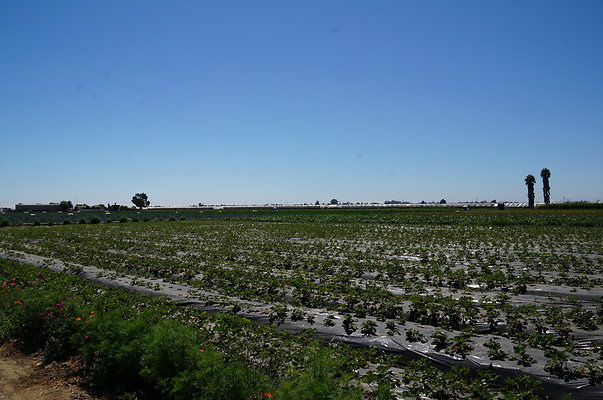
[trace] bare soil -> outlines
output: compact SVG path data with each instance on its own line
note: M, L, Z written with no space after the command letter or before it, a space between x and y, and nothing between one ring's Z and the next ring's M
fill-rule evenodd
M0 400L30 400L34 399L55 400L105 400L107 398L95 397L87 393L84 388L83 365L80 359L74 358L61 362L55 362L48 364L43 364L43 358L40 352L28 354L24 352L14 343L9 343L0 346Z

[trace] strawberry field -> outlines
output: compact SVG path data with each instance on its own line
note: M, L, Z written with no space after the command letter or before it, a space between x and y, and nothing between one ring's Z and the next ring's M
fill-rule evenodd
M603 212L599 210L486 210L465 212L452 210L316 210L214 210L161 213L154 211L102 214L93 222L91 216L71 216L74 222L65 223L65 215L48 214L18 219L16 213L0 232L0 252L6 257L69 272L73 274L152 295L167 296L179 304L192 306L211 315L243 318L287 337L282 348L301 346L312 338L354 348L355 367L347 371L368 396L448 398L564 398L601 398L603 377ZM267 375L283 374L285 360L262 357L261 368L268 369ZM231 334L246 342L240 333L234 329ZM246 362L259 362L251 353Z

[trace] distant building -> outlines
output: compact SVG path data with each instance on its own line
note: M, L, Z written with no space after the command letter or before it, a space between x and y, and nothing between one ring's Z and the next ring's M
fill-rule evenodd
M15 211L20 212L53 212L60 211L61 209L60 205L55 203L47 204L36 204L32 205L19 203L15 207Z

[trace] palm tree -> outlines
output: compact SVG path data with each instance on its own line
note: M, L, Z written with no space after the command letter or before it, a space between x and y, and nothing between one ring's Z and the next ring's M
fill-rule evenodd
M550 170L547 168L543 168L540 174L543 182L543 187L544 203L549 205L550 201L550 190L549 179L551 175Z
M534 208L534 202L535 196L534 191L534 187L536 180L534 176L530 174L526 176L525 181L526 186L527 184L528 190L528 197L529 203L528 207L530 208Z

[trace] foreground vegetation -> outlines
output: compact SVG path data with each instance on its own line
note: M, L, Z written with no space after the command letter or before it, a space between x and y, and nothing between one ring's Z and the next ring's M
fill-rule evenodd
M74 292L79 309L65 320L69 353L82 351L91 366L91 379L101 384L113 367L96 368L93 355L109 354L98 349L86 350L99 336L111 338L106 344L121 340L120 334L103 331L124 325L121 330L146 333L132 344L114 344L118 347L152 349L177 340L167 334L173 330L191 342L174 351L177 360L186 360L186 368L175 366L174 371L190 371L192 365L212 360L226 364L218 369L248 368L235 373L257 384L239 398L266 393L283 398L338 398L410 396L428 396L432 398L530 398L536 384L527 377L508 380L488 370L476 374L461 367L439 370L424 361L411 362L397 354L335 346L311 345L311 335L288 335L268 326L252 325L235 314L250 311L249 300L271 305L265 318L275 326L299 323L310 330L327 326L337 335L350 338L395 337L398 343L432 352L459 365L469 358L525 370L529 373L569 382L581 380L594 387L601 384L603 348L601 294L603 262L603 214L599 211L531 210L460 212L426 210L417 211L371 210L212 211L154 222L154 214L142 212L122 223L72 224L57 226L12 226L1 229L0 251L36 254L82 265L93 265L104 269L107 276L138 276L143 286L154 280L185 284L199 291L207 303L225 303L231 315L208 316L161 300L151 300L120 291L102 289L102 297L94 297L99 288L64 280L76 279L44 272L45 279L20 278L20 293L29 293L30 299L6 297L16 292L4 288L3 307L15 311L23 303L43 301L54 306L69 295L56 293L54 300L41 296L37 285L51 285ZM132 355L125 390L176 396L176 382L186 378L153 373L153 355ZM3 336L33 337L54 354L48 338L36 338L32 332L50 332L55 328L15 329L25 324L19 314L10 314L10 321L21 320ZM323 395L298 382L314 377L328 383ZM16 264L3 262L5 283L18 276ZM36 309L22 318L46 319L49 309ZM186 358L190 350L199 357L215 354L205 361ZM205 388L207 382L191 372L189 377ZM286 390L305 387L298 397ZM311 368L328 371L329 380ZM73 322L76 317L89 321L86 325ZM93 330L77 330L81 325Z
M43 349L47 363L77 355L83 356L87 366L87 377L93 389L124 399L260 399L265 398L300 399L393 399L392 378L382 365L363 375L358 372L374 363L392 364L396 360L371 350L352 349L346 346L318 344L305 335L291 336L231 315L208 316L192 309L180 307L164 299L153 299L123 290L105 288L66 274L45 270L0 258L0 341L17 340L29 349ZM432 395L436 398L470 398L493 399L538 398L533 391L539 384L526 377L506 380L503 384L490 372L481 373L482 380L472 381L465 378L469 370L458 369L443 373L428 365L425 360L409 364L401 373L408 396Z
M0 340L17 339L24 345L44 349L47 362L81 354L87 363L90 382L94 387L146 398L201 399L248 399L268 397L300 399L305 398L324 398L345 399L362 398L363 392L351 379L351 367L356 364L339 349L320 346L304 337L290 338L269 328L255 326L238 317L222 315L212 318L193 310L180 307L166 300L150 298L122 290L106 289L71 276L0 259ZM286 366L283 357L290 362Z

